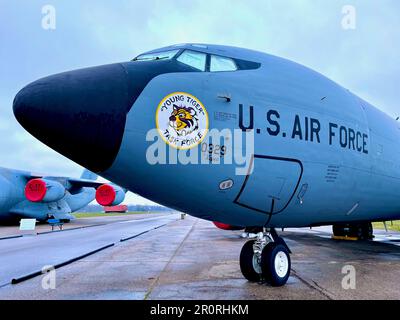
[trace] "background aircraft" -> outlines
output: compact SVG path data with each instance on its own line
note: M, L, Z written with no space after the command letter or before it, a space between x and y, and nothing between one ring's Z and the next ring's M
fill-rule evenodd
M95 181L98 176L88 171L84 171L80 179L46 176L12 169L0 168L0 223L13 223L18 221L22 218L34 218L39 221L46 221L50 218L54 218L66 221L74 219L72 213L84 207L95 199L102 205L106 206L119 204L124 200L125 194L123 189L115 185L103 184Z
M355 230L367 234L371 221L393 220L400 217L400 124L371 105L322 75L291 61L259 52L239 48L211 45L185 44L158 49L142 55L132 61L63 73L36 81L20 91L14 100L14 114L21 125L37 138L63 155L142 196L164 205L204 219L240 226L259 228L258 236L244 245L240 259L241 272L250 281L264 280L274 286L285 285L290 273L290 251L283 239L277 235L275 228L352 224ZM176 163L156 165L149 160L149 151L156 149L162 153L162 146L169 146L165 155L170 156L174 150L192 150L202 159L220 158L221 164ZM215 143L206 139L212 129L233 131L239 130L243 139L242 144L230 146L232 141L221 138ZM244 175L237 174L239 163L222 161L238 153L251 155ZM243 143L245 134L254 134L254 144ZM158 129L158 136L148 137L154 128Z

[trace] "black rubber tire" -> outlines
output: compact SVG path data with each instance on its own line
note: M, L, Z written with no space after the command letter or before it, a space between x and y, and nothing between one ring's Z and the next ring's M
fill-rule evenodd
M290 256L288 251L286 247L282 244L278 243L269 243L264 249L262 253L261 266L262 266L263 276L267 283L274 287L278 287L282 286L286 284L290 276L291 264ZM280 277L275 269L275 258L279 252L283 252L286 256L288 260L288 270L284 277Z
M359 239L360 240L364 240L364 231L363 224L355 224L350 226L350 237L354 237Z
M275 243L278 244L282 244L284 247L285 245L285 247L289 253L290 254L292 253L286 243L282 237L279 237L275 239Z
M253 282L260 282L261 278L260 274L256 272L253 266L253 259L254 253L253 248L254 240L249 240L251 241L246 242L241 251L240 258L240 268L243 275L248 281Z
M333 235L336 236L342 237L346 235L345 233L344 226L345 225L333 225L332 227Z
M363 224L362 229L363 236L364 240L373 240L374 236L373 235L373 227L371 222L367 222Z
M362 234L361 225L359 224L338 224L332 226L333 235L335 236L344 237L353 237L362 238Z

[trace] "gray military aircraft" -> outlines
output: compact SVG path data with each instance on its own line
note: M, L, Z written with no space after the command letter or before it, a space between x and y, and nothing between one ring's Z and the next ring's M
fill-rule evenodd
M125 192L118 186L96 182L97 175L85 170L80 179L46 176L12 169L0 168L0 223L6 224L13 223L22 218L32 218L42 222L46 221L50 218L55 218L66 222L74 219L72 213L84 207L95 199L98 203L106 206L119 204L124 200Z
M371 105L322 75L291 61L259 52L239 48L214 45L184 44L159 49L140 55L132 61L62 73L36 81L20 91L14 100L14 114L22 126L33 135L63 155L144 197L200 218L232 225L258 228L258 236L244 245L240 258L241 273L250 281L265 281L274 286L285 285L290 273L290 251L282 238L277 235L276 228L334 225L336 233L371 235L371 221L393 220L400 217L400 124ZM220 131L220 136L210 141Z

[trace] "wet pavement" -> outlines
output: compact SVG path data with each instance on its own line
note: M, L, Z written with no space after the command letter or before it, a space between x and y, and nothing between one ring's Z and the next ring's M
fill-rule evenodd
M171 212L167 212L165 213L147 213L129 214L125 214L109 216L103 216L83 218L75 219L70 222L63 225L63 229L66 230L82 228L96 226L123 221L142 219L146 219L152 217L158 217L163 216ZM41 233L51 232L52 228L49 224L45 223L37 223L35 231L24 232L19 230L19 225L4 226L0 226L0 241L4 239L4 238L20 236L21 235ZM59 227L55 227L54 231L59 231Z
M0 288L0 299L131 299L207 299L211 300L228 299L236 300L261 299L400 299L400 289L398 285L400 274L400 247L391 242L398 234L386 234L379 232L378 241L364 242L335 241L330 238L329 228L288 230L280 233L286 240L292 251L292 274L286 286L279 288L273 288L265 284L249 283L241 275L238 260L241 248L246 240L240 238L241 232L222 231L216 228L209 222L189 217L184 220L176 219L157 229L153 229L128 241L115 243L114 246L56 270L56 289L46 290L42 288L43 275L16 285L7 285ZM349 266L355 270L356 289L345 290L342 286L343 280L346 275L341 272ZM120 223L107 228L107 232L118 233L118 228L126 228ZM86 233L85 238L95 236ZM99 227L92 227L92 233Z

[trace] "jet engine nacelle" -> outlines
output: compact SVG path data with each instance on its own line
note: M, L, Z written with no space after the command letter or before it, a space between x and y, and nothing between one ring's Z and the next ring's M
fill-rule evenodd
M25 195L26 199L32 202L53 202L61 200L65 195L66 191L65 187L61 184L59 182L45 179L32 179L26 184L25 189Z
M108 184L105 184L101 186L96 190L96 200L100 205L105 206L113 206L118 205L124 201L125 197L125 193L123 189L117 186Z
M233 231L236 230L240 230L244 229L244 227L234 226L233 226L226 224L218 222L213 222L216 227L223 230L229 230Z

